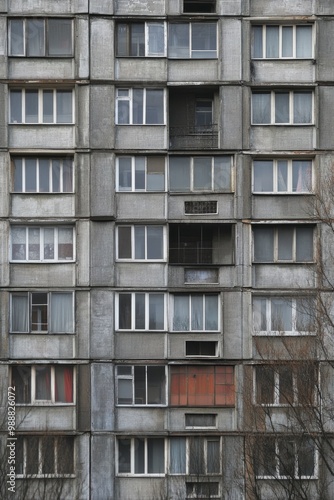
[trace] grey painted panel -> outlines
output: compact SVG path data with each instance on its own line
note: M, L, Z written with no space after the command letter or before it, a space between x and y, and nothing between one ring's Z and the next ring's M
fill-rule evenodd
M251 6L250 16L272 16L274 11L276 16L283 15L287 16L296 15L304 15L302 16L311 15L314 13L314 4L313 0L282 0L278 3L277 1L273 0L253 0L250 2Z
M112 286L114 282L114 224L111 222L91 222L91 257L90 263L91 279L91 285L107 285Z
M221 87L221 98L222 102L221 109L221 149L240 149L240 144L242 144L242 121L243 117L242 102L242 87L230 86L232 87Z
M115 499L138 500L156 500L162 498L166 498L166 488L165 479L156 477L152 478L148 477L142 477L138 478L134 477L124 477L116 479Z
M155 59L147 58L120 58L115 60L115 76L117 80L122 80L129 81L129 75L131 75L131 81L167 81L167 60L164 58L153 58ZM112 60L110 58L109 65ZM171 63L169 63L169 68Z
M147 149L151 150L158 149L166 149L167 145L167 131L165 126L138 126L132 125L130 126L116 126L116 142L115 147L118 149Z
M245 8L243 7L246 2L245 0L219 0L221 1L215 3L217 3L217 12L218 14L226 16L231 15L240 15L244 13Z
M224 340L223 357L226 359L237 359L243 357L243 342L242 315L243 307L242 294L239 292L225 292L223 298L223 332Z
M294 151L299 150L312 150L316 145L316 132L315 127L309 126L281 126L252 126L250 132L251 148L253 149L266 151L279 150L290 150Z
M10 264L10 280L11 286L22 287L70 287L75 286L76 263L48 264L41 264Z
M75 155L75 178L76 206L75 211L77 216L86 217L90 216L90 165L91 157L89 153L80 153Z
M76 100L76 117L75 121L77 125L76 128L76 146L83 148L88 148L90 139L89 135L89 131L90 95L90 89L88 85L77 85L75 94Z
M77 233L76 244L77 260L76 258L77 266L77 284L83 286L89 285L89 280L90 272L89 274L90 256L90 224L88 220L80 220L77 224Z
M158 409L153 407L143 408L139 407L135 408L125 408L117 407L115 417L115 431L126 432L130 433L136 430L136 432L163 432L165 429L165 409Z
M114 320L114 293L106 290L98 290L96 289L91 291L90 304L91 302L91 311L90 338L91 344L90 349L91 357L95 359L112 359L114 356Z
M183 60L176 60L170 59L168 62L168 81L173 82L204 82L209 83L210 81L215 82L218 78L218 59L199 60L195 59Z
M146 193L116 193L117 218L125 220L129 219L138 220L150 220L152 219L157 220L159 219L166 220L166 193Z
M114 53L114 36L113 23L110 19L92 18L91 22L90 45L91 49L90 58L91 78L96 79L114 79L114 69L113 65Z
M14 359L32 359L36 358L41 359L69 359L75 357L75 344L76 340L75 335L54 335L48 334L44 335L22 334L9 334L9 341L10 357Z
M76 74L78 78L88 78L90 73L89 64L90 51L89 50L89 26L87 18L82 18L78 17L76 21L77 21L76 46L76 59L75 57L76 65Z
M27 148L27 144L31 148L66 149L72 149L75 144L75 129L73 125L65 125L54 126L50 125L46 126L40 125L10 125L8 128L9 146L13 148Z
M101 153L93 152L91 158L91 174L90 178L91 196L91 213L92 217L115 217L115 196L114 192L115 180L115 161L113 153Z
M115 449L114 436L109 435L95 435L93 434L91 438L91 453L90 457L91 471L91 500L100 500L118 498L114 496L114 483L115 461Z
M295 265L291 264L283 265L265 265L257 264L253 266L253 286L257 288L269 288L284 289L289 288L293 289L308 288L313 288L315 285L315 271L308 265L297 264Z
M51 431L55 430L60 431L70 431L76 429L76 410L75 406L68 406L58 407L54 405L42 407L33 406L23 407L16 406L16 416L19 430L21 431L27 430L42 431Z
M137 263L123 263L119 262L115 264L115 277L116 285L122 287L142 287L143 285L146 287L162 287L166 286L166 264L162 263L161 264Z
M113 14L113 12L114 2L109 0L90 0L89 3L89 10L90 14Z
M75 328L77 335L75 339L77 347L76 350L76 356L82 359L86 359L90 357L90 292L86 291L82 291L78 290L80 291L76 291L75 297L76 301L76 324Z
M241 31L242 25L241 20L223 19L221 26L221 79L227 81L235 80L239 81L242 79L241 72L242 72L241 65L241 42L242 38Z
M7 222L2 221L0 224L0 280L1 286L8 286L9 282L9 256L8 252L9 246L9 227Z
M75 194L58 194L54 195L50 194L13 194L11 197L11 215L15 217L58 217L75 216Z
M112 363L94 363L91 365L92 387L92 404L91 408L92 422L92 427L93 431L114 430L114 388L114 367Z
M130 11L132 16L141 15L149 16L164 15L165 13L165 0L156 0L153 2L150 0L118 0L115 4L115 15L128 15Z
M119 332L115 334L115 357L118 359L142 359L164 359L166 356L166 351L165 347L166 343L166 334L162 333L157 333L149 332L151 333L135 332L131 333Z
M0 84L0 148L7 147L8 142L8 138L7 134L10 134L7 130L8 114L8 109L7 105L8 101L7 96L8 98L7 91L7 86L3 84Z
M230 193L208 193L202 194L191 193L184 195L170 195L168 198L168 219L180 219L186 222L193 222L196 220L205 222L211 220L215 220L230 219L234 218L234 195ZM217 201L217 214L185 215L185 201Z
M270 219L292 219L296 218L301 219L309 219L313 212L314 198L313 196L288 195L256 195L254 194L252 198L252 218L263 219L268 218L268 209L270 206Z
M318 90L319 92L319 136L319 147L325 149L330 149L334 148L333 120L333 113L330 112L333 110L334 102L334 88L331 86L320 86Z
M9 164L10 166L9 155L5 152L1 152L0 155L0 217L4 217L8 216L9 212L9 195L8 197L9 189L9 175L10 169Z
M45 0L11 0L8 4L8 12L22 15L23 14L35 14L39 15L42 13L47 15L52 14L68 14L73 13L88 12L88 0L57 0L57 2L49 2L45 3Z
M37 75L39 80L47 79L49 80L62 78L63 79L75 79L75 68L74 59L60 59L52 58L46 59L40 58L36 59L30 58L10 58L8 61L8 77L14 79L36 79Z
M298 60L292 60L288 61L282 60L271 61L267 60L253 60L251 64L252 68L251 73L253 82L268 83L276 82L289 83L311 83L315 81L315 69L316 67L313 61L309 60L304 61Z
M114 88L110 84L109 86L103 85L104 86L90 85L90 145L94 148L114 148Z

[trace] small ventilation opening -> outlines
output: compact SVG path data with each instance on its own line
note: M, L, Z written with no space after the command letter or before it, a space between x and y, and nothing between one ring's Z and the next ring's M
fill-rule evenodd
M186 341L186 355L189 356L216 356L217 354L217 345L218 343L214 341Z
M216 11L216 0L184 0L183 5L183 12L186 13L215 13Z

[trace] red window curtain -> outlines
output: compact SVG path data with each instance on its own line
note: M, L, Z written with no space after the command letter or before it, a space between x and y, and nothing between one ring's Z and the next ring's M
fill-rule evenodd
M55 398L56 402L73 403L73 368L66 366L57 366L55 370L56 371L55 376Z

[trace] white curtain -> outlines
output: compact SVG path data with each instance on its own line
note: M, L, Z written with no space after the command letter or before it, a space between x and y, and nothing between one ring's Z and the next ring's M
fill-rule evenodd
M266 57L269 58L278 58L279 54L279 27L277 26L267 26L266 29Z
M267 124L271 123L271 96L270 91L266 93L253 93L252 98L252 124Z
M205 330L218 330L218 296L216 295L205 295Z
M289 123L290 119L289 106L289 93L284 93L276 92L275 95L275 123Z
M312 58L312 26L296 26L296 56L299 58Z
M308 124L312 123L312 92L294 92L294 123L303 123Z
M51 293L51 333L69 333L73 332L73 298L72 293Z
M174 303L173 326L173 331L185 331L189 330L189 295L174 295Z
M12 295L12 313L11 318L12 322L11 329L12 332L29 332L29 324L28 301L28 293L23 295Z
M26 52L27 56L45 56L45 31L44 20L38 19L26 20L27 40L27 48Z
M170 441L170 471L169 469L170 474L182 474L186 473L186 439L182 437L177 438L171 438Z

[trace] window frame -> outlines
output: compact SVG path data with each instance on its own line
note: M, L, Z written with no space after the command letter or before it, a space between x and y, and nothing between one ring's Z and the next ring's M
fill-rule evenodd
M76 448L74 435L61 435L63 436L55 435L19 435L17 439L22 440L22 459L23 473L16 473L16 477L21 478L27 477L28 478L76 478ZM53 464L56 472L52 473L43 473L42 469L44 462L42 455L43 439L51 437L54 441L54 445L52 449L54 454ZM61 438L70 438L72 445L72 462L73 472L67 473L59 472L59 465L62 461L61 459L64 455L64 451L61 447ZM27 449L30 448L29 443L30 438L38 438L38 474L27 474L27 466L28 460L27 453ZM58 461L58 456L60 457Z
M167 55L168 59L175 60L217 60L219 55L218 52L218 24L216 20L206 21L189 21L184 20L177 22L170 22L168 25L167 50ZM215 49L194 49L193 29L193 25L211 25L215 27L216 34L215 41ZM174 45L170 48L170 40L172 40L172 34L170 31L171 27L177 25L182 25L182 24L187 26L188 43L188 47L183 47L179 45L177 47ZM187 56L176 54L178 55L171 55L171 51L179 50L180 48L183 50L188 50L188 54ZM195 52L208 53L216 53L210 57L204 57L202 54L200 57L196 57Z
M145 332L143 331L152 332L162 332L167 330L167 297L166 293L162 292L149 292L137 291L135 292L119 292L115 294L115 311L116 315L115 320L115 330L121 332ZM150 301L149 300L152 295L154 296L159 295L163 296L163 329L150 329L149 326L150 317L149 316ZM119 323L120 313L119 306L120 308L119 297L122 295L131 295L131 328L120 328ZM144 295L145 307L145 328L143 329L136 328L136 294L140 294Z
M117 156L116 161L116 191L120 193L162 193L166 192L166 157L161 155L147 156L138 156L140 155L130 156L125 155L123 156ZM163 160L164 164L163 179L164 177L163 185L163 189L148 189L148 183L149 175L153 174L149 172L149 163L152 158L156 158L159 160ZM125 189L120 187L120 159L126 158L130 160L131 164L130 168L131 172L131 189ZM144 163L144 182L145 186L143 189L139 188L136 188L136 160L140 160L143 159Z
M150 225L134 224L135 225L128 224L124 224L116 226L116 261L123 262L147 262L158 263L165 262L167 257L167 239L166 226L161 224L160 225L154 224ZM162 257L156 258L148 258L149 242L148 228L162 228ZM119 229L121 228L130 228L131 232L131 240L130 244L131 248L131 257L119 257L119 246L120 240ZM137 246L135 229L138 227L144 228L144 246L145 258L135 258L136 244Z
M115 375L116 383L116 405L120 407L166 407L168 403L168 371L166 365L116 365L116 371ZM165 402L155 403L148 403L149 386L150 382L150 376L147 369L152 367L164 368L165 376L165 386L163 391L162 398ZM135 369L137 367L143 367L145 370L145 390L146 402L141 403L137 403L135 395L136 378ZM125 403L119 402L119 380L130 380L132 387L132 403ZM124 367L131 368L131 374L118 374L118 367Z
M116 476L123 477L128 477L132 476L137 477L164 477L167 472L167 439L163 436L132 436L126 435L124 436L118 436L116 439L116 453L115 460ZM160 473L148 472L148 447L149 441L157 440L155 439L163 440L163 448L164 456L163 454L164 471ZM130 440L130 472L119 472L119 440L124 439ZM135 440L140 439L144 440L144 472L137 473L135 472L136 460L135 454L136 450L136 445Z
M180 333L186 332L197 333L220 333L221 329L222 313L221 308L220 293L194 293L196 292L191 293L175 293L171 294L170 303L171 321L170 326L171 324L170 332ZM188 297L188 310L189 314L188 323L188 329L174 329L175 301L176 296ZM217 329L205 329L206 317L206 296L215 296L217 299ZM192 329L192 296L201 296L203 305L202 312L203 312L202 319L203 329Z
M252 30L252 42L251 46L252 58L254 60L289 60L293 59L302 60L310 60L314 59L314 53L315 33L314 24L278 24L274 23L272 24L253 24L251 28ZM304 57L297 56L297 27L311 27L311 49L312 53L310 56ZM266 55L267 27L278 27L279 38L278 41L278 56L274 57L267 57ZM283 28L292 28L292 55L286 56L283 55ZM262 57L258 56L254 56L254 28L262 28Z
M76 235L75 226L61 225L47 225L33 226L11 225L10 250L10 263L49 263L74 263L76 260ZM72 229L72 258L59 259L59 229ZM25 259L14 259L13 256L13 234L12 228L25 229L25 243L20 245L25 245ZM29 259L29 229L39 229L39 251L40 259ZM53 241L54 251L54 259L45 259L43 255L44 253L44 243L45 239L44 230L46 229L50 229L54 230L54 237Z
M16 57L39 58L73 58L74 56L74 19L69 17L68 18L56 17L21 17L17 18L8 18L8 56L18 58ZM71 30L70 38L71 54L50 54L50 50L49 21L70 21ZM43 42L44 50L44 54L40 55L27 55L28 39L28 32L27 23L30 21L37 21L43 21L44 33ZM12 54L12 30L11 25L12 21L22 21L23 33L22 41L23 51L19 54Z
M9 114L8 125L27 125L31 126L42 125L52 126L57 125L69 125L71 126L75 124L75 95L74 88L39 88L41 87L28 88L24 87L18 88L13 87L9 89ZM71 112L72 116L70 121L58 121L57 114L58 110L57 101L57 92L71 92ZM37 121L27 121L26 91L33 91L37 92ZM21 121L12 120L12 107L11 100L12 92L21 92ZM52 121L44 121L43 114L44 108L43 95L43 91L52 92Z
M77 370L75 365L61 364L54 365L46 364L37 364L33 365L13 365L11 368L11 381L13 376L13 368L16 367L23 366L30 369L30 402L15 402L16 406L33 407L49 406L56 407L75 407L77 398L76 389ZM64 367L72 369L72 401L70 402L56 400L56 369L59 367ZM41 367L50 367L50 389L51 399L36 399L36 383L37 375L36 368Z
M252 193L258 195L267 194L284 195L288 194L299 195L309 195L313 193L314 185L314 176L315 172L314 165L314 160L310 158L254 158L252 164ZM255 162L272 162L271 168L273 185L273 189L260 191L255 189ZM293 190L293 174L294 162L310 162L310 166L311 170L310 175L310 188L298 190ZM287 161L287 190L279 190L279 167L278 163L281 161Z
M40 292L36 291L32 292L32 291L25 292L19 291L15 292L11 292L10 297L10 333L15 334L29 334L33 335L35 334L42 335L46 334L55 335L59 334L60 335L75 334L75 295L73 291L64 290L58 291L42 291ZM71 296L72 324L72 331L64 332L54 332L51 330L52 324L52 302L53 296L58 294L67 295ZM47 330L32 330L32 312L33 306L32 301L32 297L34 293L43 293L47 294ZM13 329L13 297L15 296L26 297L27 301L28 317L28 331L17 331Z
M222 441L221 436L215 434L207 436L203 435L199 436L182 436L171 436L168 442L168 456L169 464L171 464L171 444L173 439L185 439L185 471L179 472L172 472L171 467L169 473L172 476L204 476L213 477L218 476L222 474ZM195 473L191 472L191 461L193 457L191 454L191 448L197 440L198 445L203 444L202 452L202 456L204 468L204 471ZM214 442L219 443L219 472L209 472L208 469L209 454L208 449L208 442Z
M315 126L314 95L314 89L310 90L302 89L295 90L283 89L279 89L275 90L252 90L251 109L251 126L271 126L273 125L278 126ZM311 121L307 122L296 122L294 116L294 106L295 94L310 94L311 98ZM265 94L270 96L270 120L267 122L258 122L254 121L254 95L265 95ZM275 116L276 108L275 97L280 94L288 94L289 108L288 115L289 113L289 121L285 122L277 122Z
M157 20L153 21L144 21L138 20L135 22L127 22L121 21L117 23L115 31L115 36L116 58L162 58L166 57L167 49L167 33L166 22ZM140 25L138 24L144 25L144 55L133 55L129 52L131 52L131 29L132 25ZM149 49L150 39L150 31L149 29L151 25L156 26L158 25L163 27L163 37L164 49L162 53L150 53ZM119 55L119 37L118 30L121 25L126 26L127 33L126 34L127 44L126 51L129 53L125 55Z
M116 87L115 108L115 125L120 126L165 126L166 124L166 89L157 87ZM147 92L152 91L158 91L162 91L162 123L147 123ZM141 110L142 112L142 123L134 123L134 101L133 90L143 90L143 98ZM121 123L120 121L119 102L128 102L128 106L129 118L128 123ZM119 91L127 91L128 95L119 96Z

